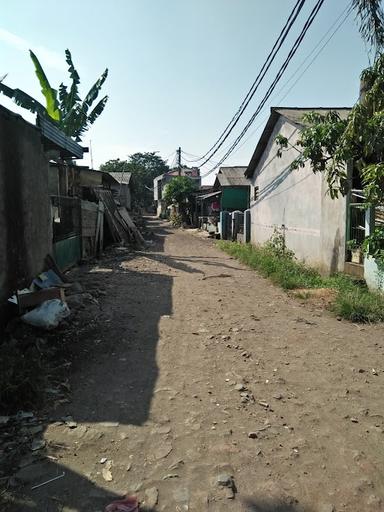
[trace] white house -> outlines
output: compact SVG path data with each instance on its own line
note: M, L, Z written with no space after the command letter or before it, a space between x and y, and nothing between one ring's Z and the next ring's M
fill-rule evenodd
M335 110L344 118L350 113L350 108L271 108L271 114L254 152L245 174L251 181L251 242L255 244L265 243L271 236L275 227L280 228L285 235L287 247L295 252L296 257L325 273L345 270L346 242L350 237L347 231L348 205L349 200L346 196L333 201L327 193L327 185L322 173L314 174L309 164L298 170L290 171L290 164L298 155L297 150L293 147L299 137L303 114L312 111L326 113L331 110ZM291 145L283 153L281 158L277 156L278 146L275 140L278 133L286 137ZM363 267L356 269L352 265L352 270L359 276L363 271Z

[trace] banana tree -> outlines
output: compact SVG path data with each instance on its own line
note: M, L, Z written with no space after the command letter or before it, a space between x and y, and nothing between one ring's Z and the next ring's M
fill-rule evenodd
M68 70L71 80L70 87L60 83L58 90L51 87L48 79L36 55L30 49L30 56L35 68L35 72L40 84L42 93L45 98L45 107L31 96L19 89L13 89L0 82L0 92L10 98L18 105L30 111L47 117L54 121L65 134L72 137L77 141L81 141L82 136L92 123L93 124L103 111L109 96L105 96L92 108L108 75L108 69L105 70L89 91L83 101L80 97L78 87L80 83L80 78L78 73L74 66L70 51L67 49L65 53Z

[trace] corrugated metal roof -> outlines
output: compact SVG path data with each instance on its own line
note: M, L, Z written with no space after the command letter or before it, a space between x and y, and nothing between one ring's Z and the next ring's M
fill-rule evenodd
M61 150L61 155L74 157L79 159L83 158L84 149L77 143L68 136L63 133L60 129L51 122L44 117L39 114L37 116L37 126L39 127L44 138L54 145L57 149Z
M108 172L109 175L113 178L120 184L129 184L131 179L132 173L130 172Z
M245 175L249 178L252 176L273 132L275 125L280 116L282 116L290 122L299 126L303 126L302 119L303 115L312 112L323 114L326 114L332 111L337 111L342 119L346 119L351 110L349 107L314 107L310 108L288 107L271 107L271 113L256 147L250 162L246 170Z
M221 187L222 186L246 186L250 185L249 180L244 176L247 166L234 166L230 167L220 167L219 171L217 174L217 179Z

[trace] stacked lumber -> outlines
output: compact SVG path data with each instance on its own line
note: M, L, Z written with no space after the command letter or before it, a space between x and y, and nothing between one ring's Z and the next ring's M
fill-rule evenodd
M141 247L144 247L145 242L125 207L118 206L115 201L110 190L99 189L95 189L96 196L99 200L99 204L102 204L105 217L111 234L114 241L118 243L123 242L130 243L134 243Z

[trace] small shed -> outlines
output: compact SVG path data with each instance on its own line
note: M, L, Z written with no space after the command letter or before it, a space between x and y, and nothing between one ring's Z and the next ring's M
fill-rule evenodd
M249 208L250 194L250 181L244 174L247 168L246 166L235 166L231 167L220 167L219 171L217 174L213 189L221 192L220 204L221 210L232 211L239 210L243 211Z
M109 176L114 179L110 184L110 186L114 199L119 201L120 205L125 207L129 210L131 210L132 200L132 173L128 172L108 172Z

